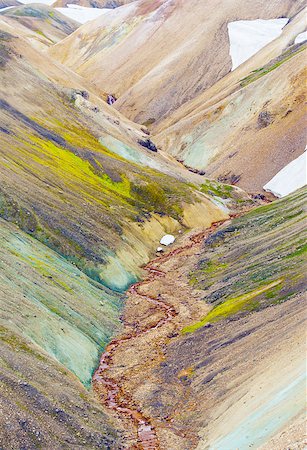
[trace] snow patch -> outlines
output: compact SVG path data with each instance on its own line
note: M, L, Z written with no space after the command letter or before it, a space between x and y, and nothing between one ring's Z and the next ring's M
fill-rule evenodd
M47 5L51 5L56 1L54 0L39 0L39 2L36 2L32 0L18 0L21 2L19 3L25 4L29 4L38 3Z
M232 71L280 35L284 26L288 23L289 18L282 18L280 19L265 20L259 19L246 21L242 20L228 23L228 29L230 45L230 55L232 59Z
M58 11L64 15L82 24L95 19L100 16L109 12L110 12L110 9L104 8L99 8L83 7L79 5L72 4L68 4L66 8L54 8ZM50 1L46 0L44 1Z
M291 162L287 165L272 178L263 188L267 191L273 193L277 197L283 197L293 192L307 184L307 153L306 151L300 156Z
M296 44L298 44L304 42L306 39L307 41L307 31L306 31L302 33L298 34L294 42Z
M175 239L176 238L172 235L164 235L160 241L160 244L167 246L173 243L174 243Z

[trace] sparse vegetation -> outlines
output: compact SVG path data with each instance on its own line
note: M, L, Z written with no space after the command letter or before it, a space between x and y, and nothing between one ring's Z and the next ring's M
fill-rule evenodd
M264 76L277 68L290 59L306 49L307 46L305 43L294 45L289 49L282 53L279 57L274 59L269 63L263 67L255 70L249 75L240 81L241 86L244 87Z
M208 323L224 319L228 317L264 308L287 300L304 288L304 276L301 272L307 249L304 237L306 233L304 229L304 203L306 199L307 189L303 188L289 197L255 209L242 217L233 221L231 225L218 231L206 240L203 253L195 271L190 273L190 282L195 288L204 290L205 294L204 300L213 305L213 309L200 321L184 329L183 332L193 332Z

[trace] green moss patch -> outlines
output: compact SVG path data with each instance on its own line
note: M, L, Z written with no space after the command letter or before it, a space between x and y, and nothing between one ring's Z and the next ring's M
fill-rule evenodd
M307 45L303 43L301 44L293 45L291 48L282 53L279 57L272 60L268 64L261 68L255 70L249 75L240 81L240 86L244 87L264 76L277 68L290 59L306 49Z
M255 305L254 299L258 296L269 290L282 283L283 279L279 279L267 285L235 298L231 298L227 300L221 304L215 307L200 321L190 326L185 327L182 331L185 335L185 333L193 332L204 326L206 324L212 322L216 322L234 315L240 311L249 310Z
M204 299L207 303L212 304L213 308L205 318L185 329L184 332L194 331L209 322L214 322L232 316L264 308L287 300L297 294L305 291L304 275L306 264L306 234L305 223L306 217L305 206L307 194L307 188L305 187L282 199L261 207L256 208L243 216L232 221L230 225L220 229L206 239L197 265L190 275L190 283L196 288L204 291Z

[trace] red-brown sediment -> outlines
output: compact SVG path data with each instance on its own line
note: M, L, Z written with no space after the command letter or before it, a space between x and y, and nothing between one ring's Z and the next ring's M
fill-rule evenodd
M143 268L150 274L144 281L138 282L131 286L128 293L138 296L155 305L156 308L164 312L164 317L155 323L141 329L136 329L132 332L114 339L106 348L101 357L99 365L93 377L92 383L95 391L105 406L110 409L117 412L121 416L131 419L136 431L136 445L132 448L136 450L160 450L159 442L155 428L150 419L143 414L140 409L135 406L130 398L122 390L119 382L112 378L108 377L107 373L111 366L114 353L121 344L160 327L172 320L173 317L177 315L175 308L159 298L142 293L141 288L157 279L165 276L165 272L156 268L157 264L161 264L200 243L220 226L230 219L214 223L208 229L190 237L190 241L186 246L179 247L168 253L153 260ZM241 214L231 215L231 218L236 217Z

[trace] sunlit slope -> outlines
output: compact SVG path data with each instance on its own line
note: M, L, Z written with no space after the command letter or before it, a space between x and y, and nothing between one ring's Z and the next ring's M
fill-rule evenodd
M282 36L266 47L244 64L218 82L212 88L178 110L160 125L155 140L166 150L186 165L205 171L206 175L225 181L237 180L238 185L249 191L262 188L275 174L294 159L302 154L305 148L305 120L304 93L306 43L294 44L294 40L304 25L304 15L300 14L285 27Z
M100 84L110 93L114 94L118 98L115 107L132 119L140 123L157 123L180 106L205 91L230 72L231 64L227 26L228 22L241 19L268 19L280 17L293 17L303 6L303 2L279 0L272 2L229 0L224 1L222 7L216 7L216 2L212 0L192 0L187 2L159 1L142 0L111 11L89 24L83 26L72 35L51 49L51 54L87 78Z
M77 29L79 25L78 23L66 17L47 5L39 4L32 5L23 5L8 9L4 11L0 11L0 15L1 19L6 21L13 26L21 27L24 31L28 30L30 39L32 39L32 43L37 44L51 45L63 39Z
M99 8L107 8L112 9L137 0L57 0L51 5L54 7L64 7L68 5L66 4L73 4L82 6L86 7Z
M112 151L119 153L118 145L126 146L137 155L138 151L150 159L150 152L136 144L142 133L116 112L112 116L112 109L89 91L71 89L81 82L59 65L49 60L47 67L43 55L33 49L20 37L6 31L2 34L1 49L4 56L1 69L2 83L0 88L1 140L1 217L18 224L21 228L64 256L93 278L115 289L123 289L139 275L139 267L153 254L162 235L166 232L174 232L183 227L206 225L225 216L224 212L192 186L177 179L145 167L126 161ZM112 137L109 148L99 143L101 136ZM171 169L160 161L156 163L171 174ZM23 58L18 58L22 48ZM19 88L16 95L16 84Z

